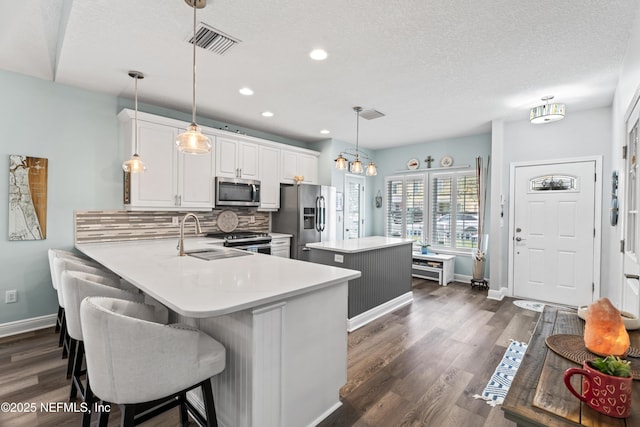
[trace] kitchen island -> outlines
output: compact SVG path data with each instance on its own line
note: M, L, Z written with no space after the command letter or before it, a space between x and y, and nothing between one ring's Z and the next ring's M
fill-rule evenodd
M381 316L408 304L413 300L411 272L412 268L412 240L377 236L363 238L313 243L305 245L309 250L309 260L312 262L358 270L362 272L362 277L349 281L348 316L348 329L352 331Z
M212 380L219 424L223 426L307 426L316 424L340 406L339 390L346 382L347 344L347 282L360 276L358 271L332 267L242 251L228 253L235 256L208 261L192 256L178 257L175 239L76 245L77 249L99 262L134 285L170 310L172 320L196 326L222 343L227 349L226 369ZM229 251L210 239L194 238L185 241L186 252L207 249ZM191 399L202 409L199 396L192 394Z

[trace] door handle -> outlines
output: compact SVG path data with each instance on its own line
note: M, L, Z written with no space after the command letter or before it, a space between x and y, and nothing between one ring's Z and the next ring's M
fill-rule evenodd
M640 276L638 275L629 274L625 274L625 278L629 279L640 280Z

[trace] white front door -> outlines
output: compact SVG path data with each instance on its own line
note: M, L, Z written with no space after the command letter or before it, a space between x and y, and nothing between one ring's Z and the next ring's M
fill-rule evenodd
M364 236L364 177L353 175L345 175L344 208L344 239L350 239L359 238Z
M635 315L640 315L640 292L639 288L640 264L639 258L640 254L640 212L640 177L639 158L640 154L639 129L640 104L636 104L627 122L627 152L625 165L626 179L624 226L624 277L622 295L622 310L627 311Z
M513 282L514 296L574 306L586 305L592 302L594 282L595 188L596 165L594 161L572 162L515 167L513 194L514 205L513 230Z

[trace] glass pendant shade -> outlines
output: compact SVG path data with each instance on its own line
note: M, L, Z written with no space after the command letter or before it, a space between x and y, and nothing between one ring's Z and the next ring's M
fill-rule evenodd
M122 165L123 171L131 173L140 173L145 171L146 167L138 154L138 84L138 80L144 78L144 74L137 71L129 71L128 75L135 79L135 98L134 129L134 153L131 158L125 161Z
M211 140L205 135L201 133L201 129L193 122L186 131L178 135L176 139L176 143L179 150L185 153L192 154L204 154L210 152L212 148Z
M146 167L137 153L133 154L131 158L123 163L122 167L125 172L136 173L144 172L146 169Z
M358 156L356 155L354 162L351 163L350 172L356 174L362 174L363 172L363 166L361 161L360 161Z
M196 123L196 33L196 9L206 7L206 0L185 0L193 9L193 37L191 41L193 48L193 52L192 75L193 79L192 90L192 122L186 131L178 135L176 139L176 144L179 151L190 154L205 154L210 152L212 148L211 140L206 135L202 134L200 129Z
M369 176L373 176L377 175L377 169L374 163L373 162L369 162L366 169L366 175Z
M553 96L549 96L541 99L547 103L543 105L532 108L530 112L530 122L533 124L542 124L557 121L563 119L565 116L565 105L557 103L549 103L549 100L553 99Z
M336 169L341 170L346 170L347 168L347 161L345 157L341 154L335 159L336 165Z

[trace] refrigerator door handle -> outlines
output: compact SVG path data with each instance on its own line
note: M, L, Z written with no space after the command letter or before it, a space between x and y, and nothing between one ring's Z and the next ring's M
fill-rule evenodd
M320 232L321 231L320 226L320 196L316 197L315 210L315 227L316 231Z
M320 232L324 232L326 224L326 205L325 198L324 196L320 196L319 204L320 210Z

